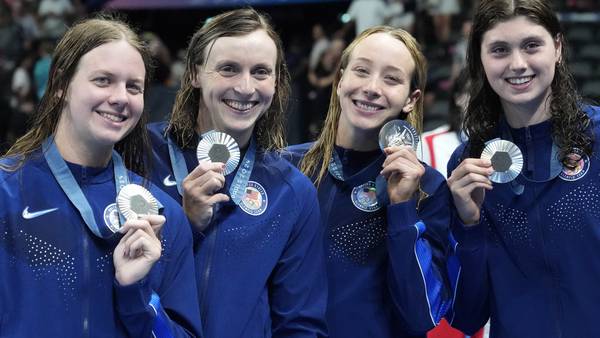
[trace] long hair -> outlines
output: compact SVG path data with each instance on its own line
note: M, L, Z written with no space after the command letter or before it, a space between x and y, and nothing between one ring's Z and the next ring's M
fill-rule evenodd
M210 47L215 40L222 37L237 37L247 35L258 30L264 30L275 43L277 51L275 92L271 106L258 120L254 129L254 133L258 146L265 150L281 149L285 146L284 135L284 115L290 93L289 74L285 62L281 40L266 16L250 8L229 11L216 16L206 22L192 37L187 50L186 61L186 68L182 80L181 87L177 93L172 113L166 133L173 138L182 149L196 147L194 143L198 121L199 109L202 97L201 90L192 86L193 81L197 76L197 66L203 66L206 61Z
M593 142L590 129L591 119L580 107L581 99L576 90L575 81L567 66L567 44L558 19L548 0L481 0L477 8L474 17L472 30L467 53L467 62L469 75L471 82L471 95L465 117L464 128L469 138L470 148L469 157L479 157L486 141L496 137L498 133L498 124L503 113L499 96L494 91L487 80L481 59L481 45L484 34L498 24L519 16L523 16L535 23L544 27L556 41L560 42L562 46L560 61L556 65L555 75L551 85L551 94L549 98L550 118L552 126L552 138L560 150L558 155L561 159L575 148L579 148L587 154L591 154Z
M13 166L3 169L15 170L22 166L30 154L40 147L44 140L54 134L66 103L66 96L60 93L67 93L71 82L78 69L79 61L85 54L98 47L107 43L124 40L139 52L145 64L146 72L144 85L146 89L150 76L150 57L145 46L135 32L125 23L114 15L104 13L90 19L85 19L77 23L69 29L57 44L52 61L46 90L33 117L32 126L26 134L17 140L4 156L18 156L18 162ZM130 133L115 145L115 149L120 153L127 168L142 176L146 174L150 152L149 139L146 132L146 114L142 114L140 120Z
M340 64L337 70L332 86L332 92L328 111L321 134L306 154L300 163L299 167L302 172L309 177L314 177L314 182L317 187L326 174L334 148L338 127L338 122L341 115L341 107L336 89L340 81L343 71L347 66L354 50L363 40L371 35L379 33L386 33L403 43L409 51L415 63L415 70L412 75L410 93L419 88L421 93L412 111L408 115L407 120L419 133L422 131L423 115L423 102L427 73L427 63L425 58L418 43L409 33L404 30L387 26L375 26L364 31L352 41L348 47L342 53Z

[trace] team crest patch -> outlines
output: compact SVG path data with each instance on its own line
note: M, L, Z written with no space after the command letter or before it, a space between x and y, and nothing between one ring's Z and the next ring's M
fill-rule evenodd
M370 181L358 186L353 188L351 198L353 205L360 210L367 212L373 212L379 210L381 206L379 204L377 200L376 185L374 181Z
M120 224L119 215L116 203L112 203L107 206L104 211L103 217L106 225L111 231L116 232L120 229Z
M590 167L590 163L588 155L584 155L579 161L578 160L573 168L564 167L559 175L560 178L566 181L574 181L578 180L584 176L585 176L588 171Z
M246 187L245 192L243 196L239 205L242 210L248 214L254 216L258 216L264 213L267 207L268 203L268 199L267 194L264 188L258 183L253 181L249 181Z

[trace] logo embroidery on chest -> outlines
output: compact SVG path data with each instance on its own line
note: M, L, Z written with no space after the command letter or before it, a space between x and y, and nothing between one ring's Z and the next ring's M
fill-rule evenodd
M112 203L107 206L104 211L103 215L104 221L107 227L111 229L113 232L117 232L120 228L120 224L119 215L116 203Z
M353 205L360 210L367 212L373 212L379 210L381 207L377 201L376 186L374 181L369 181L352 189L351 198Z
M575 181L585 176L589 170L590 166L589 156L585 155L577 162L577 164L573 169L565 167L564 166L559 176L562 180L569 181Z
M249 181L247 185L243 196L241 201L239 205L242 210L248 214L254 216L259 216L265 212L268 204L268 199L267 194L264 188L258 183L253 181Z

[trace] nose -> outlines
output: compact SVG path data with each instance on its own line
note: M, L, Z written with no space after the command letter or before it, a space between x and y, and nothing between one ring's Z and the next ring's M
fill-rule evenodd
M128 101L127 89L125 84L116 84L116 85L112 87L108 101L112 106L123 107L125 107Z
M234 90L240 94L245 95L251 95L253 94L255 90L254 81L250 73L244 73L242 74L241 74L234 88Z
M527 64L524 55L519 51L515 51L511 56L510 69L513 71L517 72L526 70L527 66Z
M363 88L363 91L369 99L372 99L377 98L381 96L381 88L380 88L378 79L376 77L372 77L368 79Z

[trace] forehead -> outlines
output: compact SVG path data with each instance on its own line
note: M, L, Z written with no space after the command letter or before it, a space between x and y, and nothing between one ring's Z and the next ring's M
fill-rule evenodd
M365 59L383 66L391 66L411 73L415 67L415 62L410 52L404 43L387 33L376 33L367 37L356 45L350 56L350 62L359 59Z
M210 64L225 60L234 61L242 63L262 63L275 65L277 57L277 48L273 39L269 36L265 30L260 29L246 35L227 37L221 37L215 40L213 44L209 46L207 51L208 55L206 64Z
M85 72L104 71L123 74L128 77L145 79L145 65L142 57L138 50L133 47L126 40L119 40L103 44L87 52L80 60L78 66L78 71Z
M535 37L547 39L553 39L549 32L545 27L534 22L524 16L519 16L509 20L497 23L484 33L482 41L483 45L496 42L506 42L519 41L531 37Z

